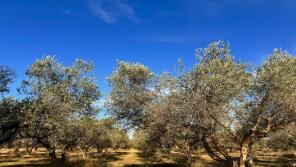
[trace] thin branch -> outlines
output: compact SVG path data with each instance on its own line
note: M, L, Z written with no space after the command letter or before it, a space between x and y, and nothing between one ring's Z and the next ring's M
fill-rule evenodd
M210 117L219 125L223 128L230 134L238 140L240 141L241 140L239 136L236 134L229 128L221 122L216 118L209 112L208 112Z
M287 133L293 137L295 137L296 139L296 134L295 134L292 132L291 132L288 130L284 128L280 127L279 129Z

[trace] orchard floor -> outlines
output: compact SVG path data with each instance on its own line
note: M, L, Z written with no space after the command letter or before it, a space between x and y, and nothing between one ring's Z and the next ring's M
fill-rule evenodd
M124 150L110 150L108 154L102 155L97 155L97 153L93 152L88 155L87 159L83 159L81 152L75 152L68 155L68 160L65 164L59 161L51 162L48 158L46 150L42 149L38 149L38 151L34 151L31 155L27 155L21 150L17 154L13 150L7 149L0 149L0 166L21 167L71 167L108 167L180 167L184 166L184 158L181 154L175 153L169 157L150 157L144 156L142 152L134 149ZM296 156L285 156L284 158L282 153L268 152L270 153L261 153L257 155L256 162L256 166L260 167L267 166L272 167L293 166L293 164L296 164ZM206 167L219 166L219 164L215 164L208 156L204 154L199 155L194 157L194 167Z

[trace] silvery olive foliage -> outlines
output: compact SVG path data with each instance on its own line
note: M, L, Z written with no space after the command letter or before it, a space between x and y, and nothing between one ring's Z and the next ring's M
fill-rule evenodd
M118 66L114 72L108 77L109 85L111 86L112 90L106 103L107 110L121 122L129 126L142 126L145 122L146 116L146 112L145 107L148 103L152 101L154 97L152 87L153 79L154 75L148 68L141 64L134 63L130 63L119 61Z
M158 120L159 124L165 126L162 136L169 144L178 148L187 156L187 160L188 166L191 166L191 156L194 150L205 145L209 154L213 153L212 157L220 161L227 161L232 158L227 154L222 154L216 155L215 153L221 150L212 151L210 147L219 148L218 143L226 145L224 138L221 141L221 136L229 137L229 133L234 133L230 127L233 121L232 114L229 112L231 104L234 100L240 100L249 83L250 75L246 71L246 65L235 62L229 50L229 44L220 41L210 44L206 49L198 49L196 53L198 61L189 71L181 72L185 70L181 70L180 75L170 79L171 83L168 89L169 93L164 100L165 105L161 104L161 107L154 112L158 116L154 118L157 120L159 114L164 114L167 121L166 123L161 122L166 119Z
M24 123L27 128L26 135L37 139L37 141L47 148L53 150L59 147L63 148L64 146L60 146L61 143L55 143L55 141L61 141L60 137L68 136L60 133L63 132L68 133L69 127L72 123L72 119L76 119L83 116L91 116L99 112L93 105L100 99L101 95L95 82L94 76L92 72L93 66L91 63L80 60L76 60L72 66L68 67L58 62L54 57L47 56L43 58L36 60L29 68L26 73L27 79L23 81L22 88L22 92L26 94L32 103L25 113L26 118Z
M244 106L243 106L241 111L238 115L239 125L238 131L242 138L241 143L241 149L240 166L244 166L249 163L252 163L252 146L259 138L265 138L270 134L280 131L296 121L296 111L295 104L296 100L295 95L296 89L296 58L284 51L277 49L275 49L264 63L256 69L253 75L252 83L249 89L249 94Z

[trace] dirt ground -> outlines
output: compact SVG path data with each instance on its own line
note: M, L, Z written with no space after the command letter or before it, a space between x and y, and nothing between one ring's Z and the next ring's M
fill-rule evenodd
M142 154L144 153L134 149L122 150L109 150L107 154L103 155L99 155L95 152L90 153L87 158L83 159L82 157L82 153L78 151L77 152L73 152L68 155L68 159L66 163L62 163L61 161L57 161L53 162L48 159L47 153L45 149L39 149L35 151L30 155L26 154L24 149L20 149L17 153L12 149L0 149L0 166L8 166L15 167L19 166L28 167L32 166L35 167L57 167L61 166L65 167L69 166L78 167L153 167L151 166L160 167L167 167L184 166L184 162L185 160L182 154L174 153L170 156L154 157L148 157ZM296 164L296 156L286 155L282 153L270 152L268 153L258 153L258 156L256 158L256 166L261 167L265 166L272 167L293 166L293 164ZM219 164L215 164L206 154L200 154L195 156L194 157L194 162L193 166L196 167L219 166Z

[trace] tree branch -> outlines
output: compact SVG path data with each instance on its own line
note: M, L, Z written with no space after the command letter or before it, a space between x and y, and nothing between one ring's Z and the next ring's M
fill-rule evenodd
M234 137L236 137L234 138L239 141L242 139L230 129L216 118L209 112L208 113L210 117L211 118L219 125L223 128L230 134Z

